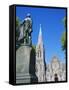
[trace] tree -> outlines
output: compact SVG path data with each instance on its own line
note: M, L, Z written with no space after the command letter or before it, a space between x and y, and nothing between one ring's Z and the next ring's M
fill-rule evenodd
M19 18L17 16L16 18L16 28L19 26L20 22Z
M16 51L20 46L20 45L18 41L19 33L19 29L18 28L20 24L20 21L18 17L16 17Z
M19 34L18 27L20 23L20 21L18 17L16 17L16 41L17 41Z
M63 21L65 28L66 30L66 16L65 18L64 16Z
M32 45L32 49L35 51L36 50L36 46L34 45Z
M64 31L61 37L62 50L66 52L66 33L67 32L65 31ZM65 29L66 30L66 23L67 25L66 21L66 17L64 17L63 20L64 25Z
M63 52L65 49L66 51L66 32L63 32L61 39L62 47Z

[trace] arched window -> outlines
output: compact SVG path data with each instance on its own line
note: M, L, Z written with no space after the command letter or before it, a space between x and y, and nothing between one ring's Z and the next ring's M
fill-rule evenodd
M36 56L39 57L39 51L37 49Z
M38 57L41 57L41 51L39 50L37 54Z
M40 58L41 56L41 50L40 52Z

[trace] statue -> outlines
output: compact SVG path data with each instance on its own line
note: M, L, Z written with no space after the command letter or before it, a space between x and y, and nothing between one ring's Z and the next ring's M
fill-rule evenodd
M32 21L30 13L29 15L28 13L22 24L23 29L21 31L20 29L20 34L18 40L22 42L21 43L25 44L26 45L32 45L32 39L31 35L32 31ZM23 36L20 36L21 35Z

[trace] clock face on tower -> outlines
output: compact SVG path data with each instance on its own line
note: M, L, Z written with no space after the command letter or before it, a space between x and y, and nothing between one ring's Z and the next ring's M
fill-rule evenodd
M58 57L53 57L51 65L52 69L52 70L56 71L60 68L60 64L58 59L56 58Z

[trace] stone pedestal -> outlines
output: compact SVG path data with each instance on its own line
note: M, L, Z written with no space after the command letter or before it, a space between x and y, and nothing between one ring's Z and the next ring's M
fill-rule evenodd
M16 52L16 83L33 83L37 82L37 78L34 72L35 72L34 69L33 68L34 66L30 64L31 61L29 60L32 60L31 57L32 53L31 55L31 47L26 45L24 45L20 46L20 47ZM32 69L33 69L33 70L29 70ZM33 62L34 62L35 61L33 61Z

